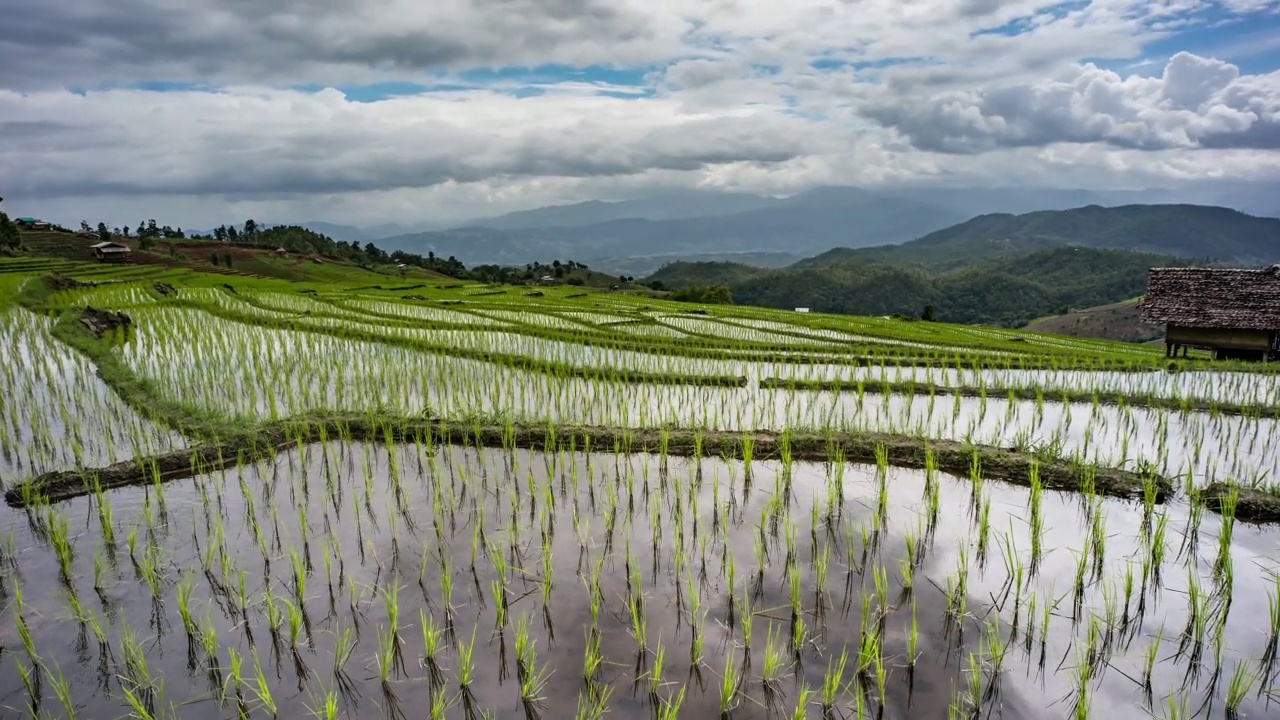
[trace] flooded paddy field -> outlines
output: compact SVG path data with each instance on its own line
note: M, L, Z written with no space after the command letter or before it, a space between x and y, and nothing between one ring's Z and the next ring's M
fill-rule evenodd
M819 317L797 322L756 310L682 317L675 304L610 295L600 323L589 298L502 299L486 288L459 288L413 304L388 295L298 294L280 286L183 288L162 298L136 282L34 298L0 315L8 362L0 373L0 476L12 505L0 509L0 709L3 717L166 718L895 718L1280 717L1280 529L1236 519L1236 502L1273 496L1280 467L1273 373L1166 361L1148 350L983 329ZM131 313L129 328L96 338L77 327L75 308L86 301ZM229 447L214 469L168 474L147 458ZM1150 481L1129 500L1107 496L1088 479L1118 469ZM84 486L57 503L41 497L41 477L72 470ZM895 352L928 352L955 345L916 364L865 364L868 342ZM972 448L973 466L941 472L928 444ZM236 440L310 423L311 431L262 452ZM142 471L135 486L103 489L104 467L127 460ZM347 437L326 413L344 413L387 431ZM1071 467L1079 491L1051 490L1039 471ZM1238 405L1230 412L1132 400L1190 398ZM1018 477L979 461L999 451L1028 462ZM393 431L435 418L462 429L450 435ZM854 387L763 386L767 378L855 383ZM515 427L546 430L535 448L507 441ZM917 463L891 451L891 438L926 448ZM827 440L825 452L798 452L791 436ZM877 438L854 460L842 441ZM821 354L823 362L789 362L787 352ZM612 441L575 428L617 428ZM1092 402L1060 395L1093 389ZM689 443L668 448L667 431Z
M303 447L266 462L152 487L128 488L29 512L6 510L4 576L8 665L0 695L13 711L24 711L33 684L56 715L62 693L84 718L128 713L130 693L159 717L272 716L305 717L307 707L336 716L393 716L594 717L592 708L627 717L650 717L670 705L689 717L822 717L826 706L842 717L944 717L950 716L1062 717L1078 701L1092 708L1181 706L1222 712L1230 701L1244 717L1273 717L1268 695L1274 671L1275 534L1173 506L1147 511L1139 504L876 466L680 458L561 449L553 452L332 442Z

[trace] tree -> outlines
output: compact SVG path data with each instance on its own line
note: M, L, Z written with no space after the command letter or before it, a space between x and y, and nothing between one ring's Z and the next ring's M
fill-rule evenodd
M221 225L214 229L213 233L214 239L220 242L226 242L227 238L227 228Z
M144 251L148 251L154 246L154 238L150 234L145 233L138 235L139 243L139 248Z
M226 229L226 234L228 242L234 243L238 242L239 234L235 226L228 226Z
M373 243L370 242L365 245L364 253L370 262L375 264L388 262L388 255Z
M935 307L931 304L925 304L920 318L924 321L931 322L935 320Z
M701 286L697 285L690 285L670 293L670 299L678 301L711 304L734 304L729 286L719 285Z
M16 249L21 247L21 235L16 225L10 219L6 213L0 211L0 247Z
M246 242L253 242L257 235L259 229L257 223L252 218L245 221L242 235L246 240Z
M100 242L111 242L112 238L111 232L103 222L99 222L97 228L97 234Z

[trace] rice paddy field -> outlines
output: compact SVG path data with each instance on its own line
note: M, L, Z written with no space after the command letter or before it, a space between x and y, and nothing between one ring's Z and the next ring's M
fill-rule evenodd
M1162 349L990 328L681 304L618 292L468 285L343 286L202 275L194 271L61 264L52 282L35 262L0 265L0 610L0 716L43 718L759 718L1280 718L1280 511L1280 379L1272 366L1165 359ZM128 323L96 335L79 321L84 306L127 314Z

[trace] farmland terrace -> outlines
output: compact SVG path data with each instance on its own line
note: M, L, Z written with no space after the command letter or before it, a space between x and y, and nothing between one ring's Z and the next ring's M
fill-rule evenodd
M1165 358L1162 349L1027 331L684 303L594 288L508 286L308 268L243 256L216 274L191 258L107 267L73 256L0 258L0 475L7 503L0 516L0 635L13 658L0 677L5 712L95 717L569 717L797 717L1086 717L1092 712L1266 716L1280 651L1280 451L1280 380L1273 366ZM127 315L127 323L95 333L78 320L87 307Z

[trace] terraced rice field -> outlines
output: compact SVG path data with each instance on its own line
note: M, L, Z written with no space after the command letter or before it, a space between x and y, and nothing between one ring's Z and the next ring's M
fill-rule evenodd
M1280 536L1276 531L1280 381L1271 367L1166 360L1160 350L987 328L686 305L607 291L462 285L370 289L58 264L58 271L99 285L53 289L30 262L0 274L0 474L9 504L0 513L0 714L6 717L173 718L897 718L1280 717L1276 684L1280 629ZM84 305L128 313L129 326L96 338L77 321Z

